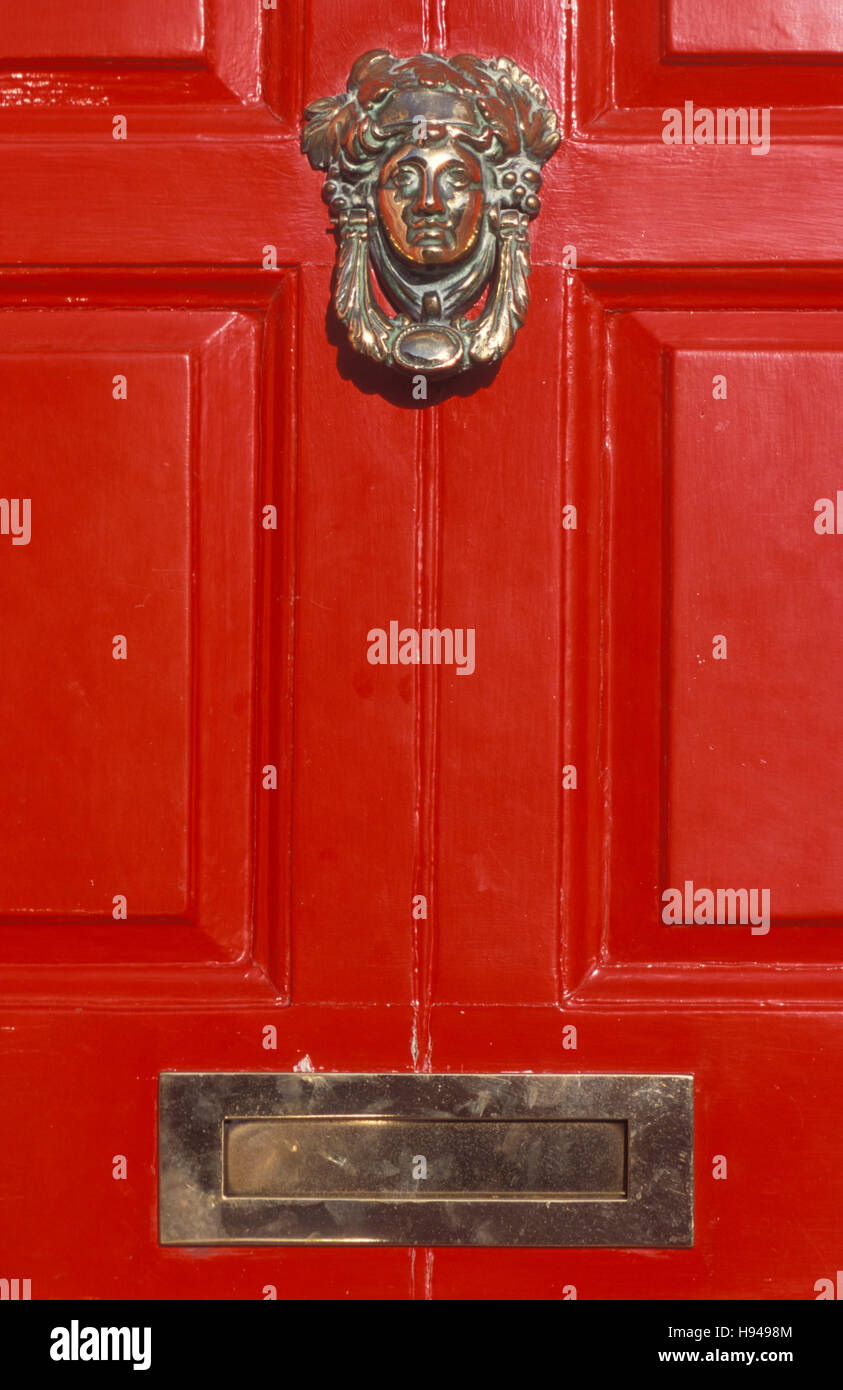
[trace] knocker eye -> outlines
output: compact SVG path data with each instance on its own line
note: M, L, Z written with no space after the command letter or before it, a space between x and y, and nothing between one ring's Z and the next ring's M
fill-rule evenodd
M403 195L408 196L412 193L418 181L417 177L411 170L399 169L392 173L388 181L387 185Z

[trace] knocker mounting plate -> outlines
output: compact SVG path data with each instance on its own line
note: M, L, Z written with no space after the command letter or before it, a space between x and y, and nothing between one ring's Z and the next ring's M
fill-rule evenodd
M530 261L529 226L540 210L541 169L560 143L556 119L543 88L506 57L483 60L466 54L450 59L427 53L400 60L384 49L364 54L353 66L346 93L314 102L306 111L301 146L314 167L327 173L322 195L330 208L338 245L333 303L355 349L380 362L408 372L446 376L502 358L527 314ZM382 308L374 289L373 274L383 298L396 311L392 316ZM485 292L486 302L471 315Z

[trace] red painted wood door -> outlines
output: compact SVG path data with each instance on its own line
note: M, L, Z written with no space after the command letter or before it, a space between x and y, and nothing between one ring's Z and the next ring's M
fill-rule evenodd
M510 0L504 7L479 0L167 0L31 10L2 0L0 95L0 397L4 424L0 550L3 625L0 975L4 1144L0 1278L31 1280L32 1297L278 1298L815 1298L840 1265L843 843L839 722L841 591L841 19L835 0L737 6L722 0ZM693 1072L696 1088L696 1244L689 1250L160 1249L157 1238L156 1082L164 1070ZM497 375L461 380L425 405L354 359L327 312L333 252L317 177L297 150L304 103L342 90L353 59L379 46L510 56L539 79L562 117L563 145L547 169L526 325ZM368 665L366 634L391 622L475 629L476 671ZM666 924L664 894L768 889L770 925ZM770 110L770 149L693 140L699 111ZM666 123L691 104L690 142L665 143Z

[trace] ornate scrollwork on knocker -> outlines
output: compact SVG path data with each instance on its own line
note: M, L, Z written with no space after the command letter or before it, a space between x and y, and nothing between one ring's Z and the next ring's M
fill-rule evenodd
M529 223L540 211L541 168L559 145L557 119L542 88L507 58L483 60L466 54L450 59L427 53L404 60L380 49L363 55L352 67L347 93L315 102L306 111L301 146L313 167L326 171L323 193L339 240L333 303L355 349L378 361L414 373L448 375L500 359L510 348L529 307ZM397 312L390 316L374 293L373 271L384 298ZM473 317L468 313L488 289L485 303Z

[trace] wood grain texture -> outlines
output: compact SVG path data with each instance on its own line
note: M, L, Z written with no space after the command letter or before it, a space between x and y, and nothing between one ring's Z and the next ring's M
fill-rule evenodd
M494 377L472 393L457 396L441 405L444 458L440 620L445 628L474 627L476 634L476 673L460 677L453 668L441 671L441 741L436 998L443 1001L544 1002L555 997L558 952L560 621L560 451L561 290L559 274L544 268L534 271L528 325Z
M372 666L367 659L369 631L395 622L411 627L415 610L415 437L418 413L385 399L377 387L384 369L359 367L337 329L329 342L324 331L329 278L319 269L303 274L303 332L298 383L300 416L308 425L302 433L298 499L297 627L295 669L293 998L300 1000L408 1000L411 986L411 904L414 792L414 674L406 665Z

